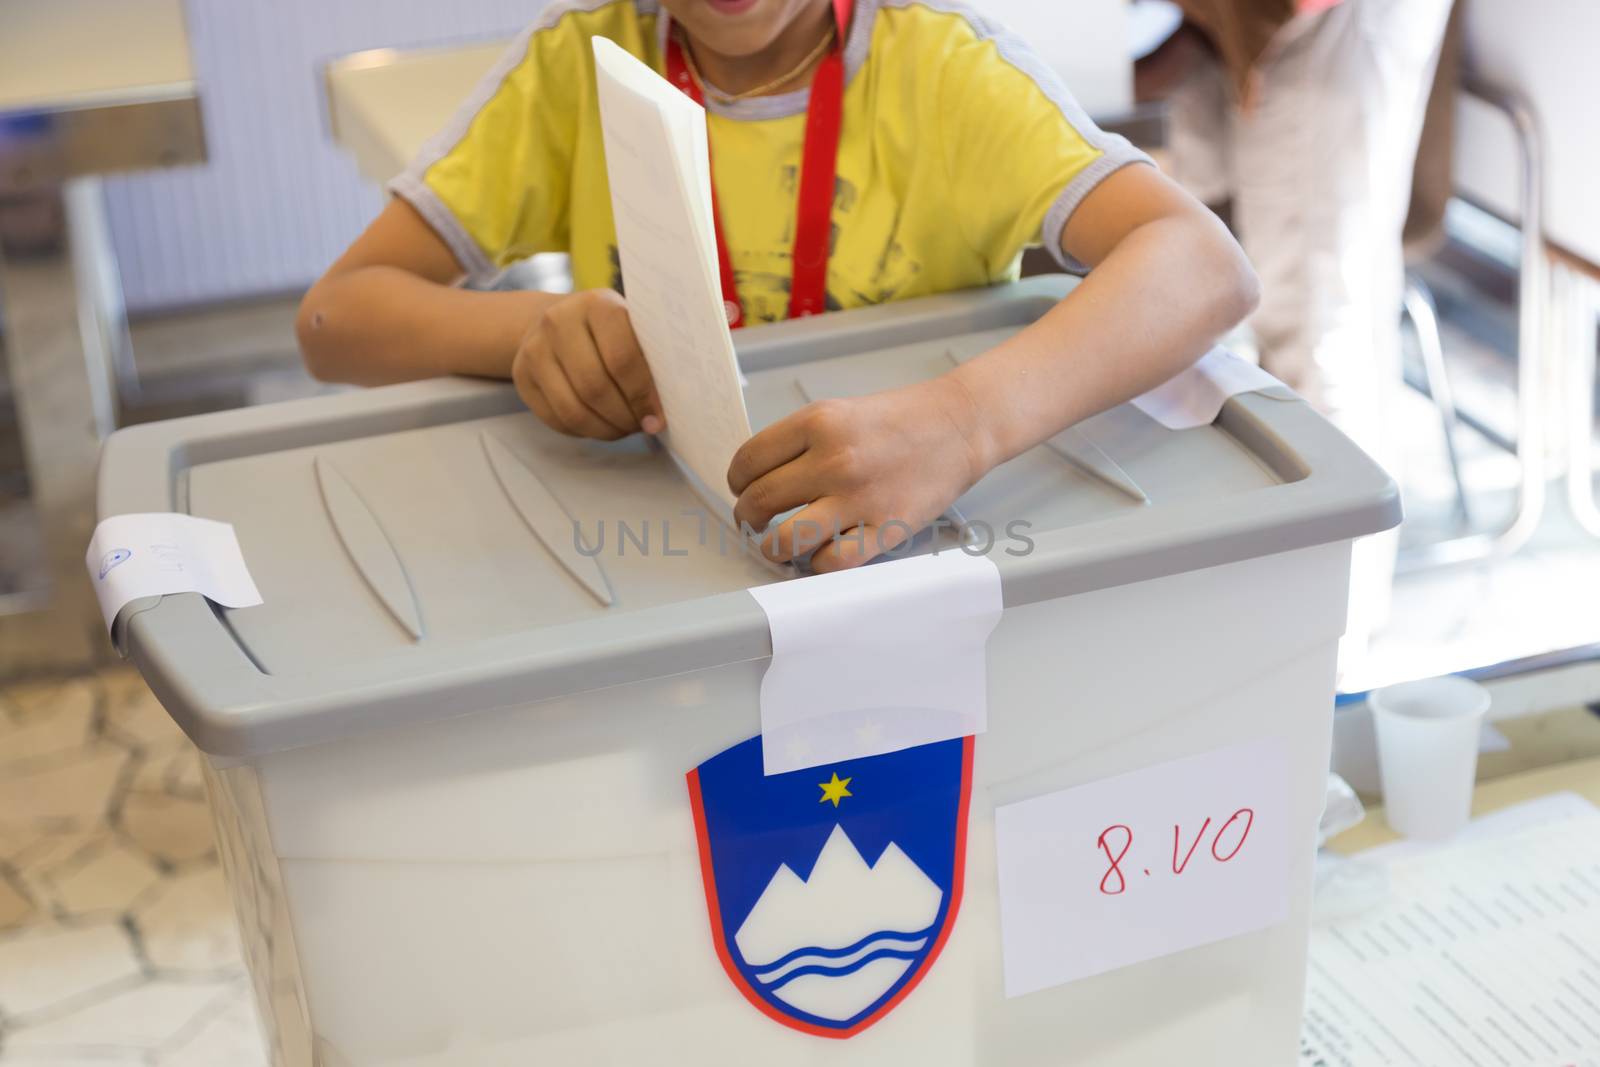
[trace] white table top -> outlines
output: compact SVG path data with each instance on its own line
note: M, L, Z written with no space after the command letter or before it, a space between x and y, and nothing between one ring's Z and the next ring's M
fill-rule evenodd
M360 172L371 181L384 183L404 169L425 142L446 125L449 119L509 44L503 41L467 47L401 52L382 50L360 53L331 65L326 73L334 138L354 156Z
M1472 810L1474 816L1482 815L1519 803L1558 792L1572 791L1600 805L1600 759L1587 759L1540 768L1479 784L1474 791ZM1385 823L1383 811L1380 807L1369 809L1362 823L1331 840L1328 846L1335 852L1348 855L1400 839Z
M0 112L69 109L98 103L139 102L194 95L194 76L181 0L0 0Z

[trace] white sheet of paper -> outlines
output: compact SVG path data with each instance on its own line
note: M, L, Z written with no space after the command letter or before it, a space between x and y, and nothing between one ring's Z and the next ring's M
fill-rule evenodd
M1291 839L1287 753L1282 741L1270 738L1243 743L996 808L995 816L1006 996L1015 997L1274 925L1287 917L1290 897ZM1298 830L1309 850L1311 827Z
M139 598L183 592L198 592L224 607L239 608L262 604L262 598L248 570L231 524L175 513L141 513L112 516L98 523L86 554L86 564L109 632L120 608Z
M1417 841L1404 838L1366 850L1344 862L1387 863L1402 859L1409 859L1469 843L1507 837L1576 817L1594 815L1599 809L1592 802L1577 793L1563 790L1473 818L1456 839L1443 842Z
M1173 431L1212 424L1228 399L1239 394L1273 388L1284 389L1283 384L1258 366L1225 349L1215 348L1195 364L1157 388L1133 399L1132 403L1147 415Z
M933 555L914 556L835 573L814 575L749 589L768 617L774 652L760 691L764 770L770 775L982 733L987 727L986 641L1003 613L999 572L991 560L952 549Z
M712 215L709 160L704 110L611 40L596 36L593 43L609 182L628 312L654 378L668 427L662 441L703 490L730 510L735 500L725 483L732 455L752 435L721 293Z
M1428 1067L1492 1064L1503 1067L1600 1067L1600 828L1600 813L1591 810L1542 823L1529 821L1525 810L1487 835L1447 848L1399 854L1387 865L1389 893L1381 905L1312 930L1300 1063L1306 1067L1362 1067L1367 1064Z

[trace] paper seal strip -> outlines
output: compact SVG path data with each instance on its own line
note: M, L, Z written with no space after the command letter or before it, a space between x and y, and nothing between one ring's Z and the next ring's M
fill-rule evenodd
M1269 391L1280 397L1292 397L1292 393L1278 380L1259 367L1225 349L1215 348L1190 367L1160 386L1131 400L1142 412L1168 429L1181 430L1212 424L1227 400L1242 393Z
M887 561L841 572L805 577L750 589L768 617L774 654L761 686L760 705L766 775L894 751L983 732L987 724L986 644L1003 611L999 570L989 558L948 549L940 553Z
M176 513L141 513L111 516L98 523L86 552L86 565L109 633L120 609L136 599L182 592L197 592L227 608L240 608L262 604L262 598L246 565L232 524Z

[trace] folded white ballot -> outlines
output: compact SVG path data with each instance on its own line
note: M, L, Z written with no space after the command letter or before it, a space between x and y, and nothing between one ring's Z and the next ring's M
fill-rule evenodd
M704 495L730 513L735 499L726 486L726 474L734 453L752 435L722 296L716 248L704 110L638 60L606 38L593 38L604 143L624 287L631 321L654 379L668 425L662 441Z

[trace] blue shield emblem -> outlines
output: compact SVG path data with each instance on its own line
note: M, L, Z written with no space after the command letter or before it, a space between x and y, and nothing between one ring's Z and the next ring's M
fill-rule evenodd
M716 952L733 983L753 1005L783 1025L817 1036L847 1038L880 1020L911 992L935 962L955 922L962 897L973 747L971 736L796 772L764 776L760 736L729 748L687 774L711 929Z

